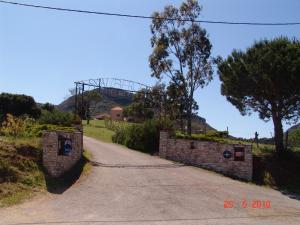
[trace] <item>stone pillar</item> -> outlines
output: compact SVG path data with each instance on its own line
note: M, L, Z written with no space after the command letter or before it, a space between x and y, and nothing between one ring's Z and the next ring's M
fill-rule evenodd
M82 132L72 132L50 131L45 131L42 138L43 154L43 164L49 175L53 177L59 177L69 170L81 159L83 150L82 140L83 138Z

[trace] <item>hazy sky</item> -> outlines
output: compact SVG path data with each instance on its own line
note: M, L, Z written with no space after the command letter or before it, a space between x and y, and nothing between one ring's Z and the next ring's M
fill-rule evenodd
M57 104L63 101L74 81L92 78L107 77L123 78L151 85L155 83L156 79L150 77L150 70L148 64L148 58L151 52L150 39L150 21L134 19L60 12L12 6L0 4L0 92L22 93L33 96L37 102L49 102ZM200 19L209 20L219 20L261 22L300 22L300 0L206 0L199 3L203 5L203 11ZM266 123L258 119L256 114L243 117L220 93L220 83L216 74L214 79L206 88L196 91L196 99L199 105L199 115L205 118L210 125L220 130L225 130L228 125L231 135L243 137L253 137L255 131L259 131L260 137L265 136L270 137L273 127L271 122ZM201 25L206 28L213 46L213 56L219 55L226 57L234 49L246 49L256 40L264 38L274 38L282 35L290 37L300 38L300 26L276 27L238 26L203 24ZM144 15L151 15L153 11L162 10L165 5L172 4L178 6L183 1L171 0L69 0L30 0L22 1L18 2L97 11Z

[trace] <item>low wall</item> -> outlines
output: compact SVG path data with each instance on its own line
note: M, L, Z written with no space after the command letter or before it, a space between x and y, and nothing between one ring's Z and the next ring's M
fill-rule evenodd
M247 180L252 180L252 172L253 168L252 161L252 145L229 144L216 142L201 141L182 139L176 139L170 138L168 132L160 132L160 137L159 156L164 158L169 159L191 165L193 165L213 170L230 176L235 177L241 178Z
M59 177L72 168L81 158L83 150L83 139L82 132L71 132L49 131L45 131L42 136L43 156L43 164L50 176L55 177Z

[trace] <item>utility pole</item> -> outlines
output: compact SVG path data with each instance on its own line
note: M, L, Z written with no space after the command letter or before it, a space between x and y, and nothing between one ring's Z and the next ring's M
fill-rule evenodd
M258 148L259 145L258 140L259 142L258 137L259 135L257 131L255 133L255 141L257 145Z

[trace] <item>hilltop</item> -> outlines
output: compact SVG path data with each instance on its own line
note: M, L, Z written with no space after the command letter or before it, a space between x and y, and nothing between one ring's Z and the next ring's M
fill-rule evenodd
M95 111L94 111L92 116L95 116L96 114L109 112L111 108L115 106L119 106L124 107L129 105L132 103L133 95L132 93L127 92L123 90L112 88L103 88L101 91L101 96L102 100L97 104ZM71 96L58 105L57 104L57 109L58 109L65 112L70 112L74 111L75 107L75 96Z

